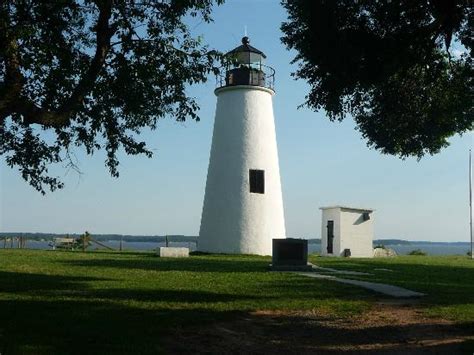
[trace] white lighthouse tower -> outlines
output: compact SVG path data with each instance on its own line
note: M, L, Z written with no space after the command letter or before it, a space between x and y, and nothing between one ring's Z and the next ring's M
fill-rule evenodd
M198 250L207 252L270 255L272 251L272 238L285 238L285 226L272 100L274 93L274 69L262 64L266 54L249 45L249 37L244 37L241 45L226 54L225 75L218 77L218 86L215 91L217 102L213 135L198 245Z

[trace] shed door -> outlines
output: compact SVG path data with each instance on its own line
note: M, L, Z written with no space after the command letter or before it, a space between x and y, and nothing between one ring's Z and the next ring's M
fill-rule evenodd
M334 221L330 220L327 223L327 253L329 254L333 254L333 249L334 231Z

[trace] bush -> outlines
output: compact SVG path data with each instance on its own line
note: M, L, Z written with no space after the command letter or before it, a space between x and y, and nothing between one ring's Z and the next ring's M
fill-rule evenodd
M387 249L385 245L383 244L379 244L374 247L375 248Z
M425 256L428 254L420 249L415 249L408 253L408 255L412 255Z

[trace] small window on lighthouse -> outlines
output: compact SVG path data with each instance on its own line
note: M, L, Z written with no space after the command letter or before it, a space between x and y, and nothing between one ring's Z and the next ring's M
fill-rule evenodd
M260 170L250 169L249 171L250 191L252 193L257 193L264 194L265 190L264 177L264 170Z

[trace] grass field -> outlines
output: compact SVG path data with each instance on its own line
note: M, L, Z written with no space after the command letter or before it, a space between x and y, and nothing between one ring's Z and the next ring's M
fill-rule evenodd
M98 353L156 353L162 350L162 339L177 329L201 326L258 310L304 310L347 317L365 313L380 297L368 291L328 281L316 280L289 273L275 273L266 271L270 260L264 257L203 255L182 259L161 259L147 253L64 252L0 249L0 354L29 353L33 354ZM366 271L373 274L370 280L396 284L429 294L421 304L428 314L451 319L472 328L474 314L474 262L464 257L400 257L392 259L357 260L329 259L312 257L312 261L320 266ZM389 269L394 271L378 271L373 269Z
M393 258L359 259L323 258L312 256L309 260L318 265L331 268L366 272L372 275L353 277L349 278L390 284L399 286L425 293L427 296L422 299L422 304L428 314L460 322L474 322L474 261L466 256L401 256Z

